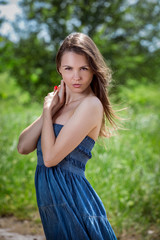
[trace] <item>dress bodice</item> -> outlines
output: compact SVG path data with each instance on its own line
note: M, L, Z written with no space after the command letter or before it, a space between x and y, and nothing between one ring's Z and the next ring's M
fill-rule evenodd
M79 175L84 176L85 166L87 162L92 156L91 151L95 143L95 141L91 138L88 136L86 136L78 146L69 154L56 166L68 171L75 173ZM37 149L38 165L44 165L43 156L41 148L41 137L40 135L37 145ZM53 129L56 137L57 137L59 133L63 126L63 125L54 123L53 125Z

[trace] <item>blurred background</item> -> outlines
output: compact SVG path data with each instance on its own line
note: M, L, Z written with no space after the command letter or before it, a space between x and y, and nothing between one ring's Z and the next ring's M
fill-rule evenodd
M160 239L160 99L160 0L98 0L76 0L20 0L6 1L0 0L0 157L0 217L14 216L18 219L26 219L35 223L40 223L36 202L34 183L34 174L36 166L36 152L25 156L19 155L17 151L18 138L21 131L37 118L41 114L45 95L53 89L54 85L59 84L60 78L56 71L55 58L57 50L65 37L72 32L82 32L89 35L97 45L113 73L113 79L109 91L113 107L116 111L127 106L127 110L117 113L126 119L122 125L128 130L120 130L117 135L103 141L99 140L96 144L86 170L86 176L101 198L105 206L108 217L118 239L143 239L147 240Z

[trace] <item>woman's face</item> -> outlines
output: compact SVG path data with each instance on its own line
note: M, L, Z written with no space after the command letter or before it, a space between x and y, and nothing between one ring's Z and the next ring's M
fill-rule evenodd
M74 52L65 52L62 57L61 61L61 65L59 71L61 74L64 81L67 86L71 91L81 93L88 89L93 78L93 72L89 65L89 64L85 55L81 55Z

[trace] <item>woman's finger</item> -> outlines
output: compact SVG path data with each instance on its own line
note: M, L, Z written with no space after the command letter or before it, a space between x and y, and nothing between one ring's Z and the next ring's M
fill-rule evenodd
M62 79L61 82L59 94L60 98L63 94L64 88L64 83Z
M64 104L65 98L65 84L63 80L61 81L61 85L59 93L60 103L63 104Z

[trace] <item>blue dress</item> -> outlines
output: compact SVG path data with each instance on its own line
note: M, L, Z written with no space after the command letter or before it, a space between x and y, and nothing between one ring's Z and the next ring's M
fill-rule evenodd
M85 166L87 162L91 157L91 151L95 143L93 139L88 136L86 136L80 144L56 166L48 168L44 165L41 147L41 137L40 135L37 145L37 153L38 161L35 176L35 182L37 202L42 223L47 240L116 240L116 237L107 218L105 210L101 200L85 177L84 170L85 172ZM53 128L56 138L64 125L58 124L53 124Z

